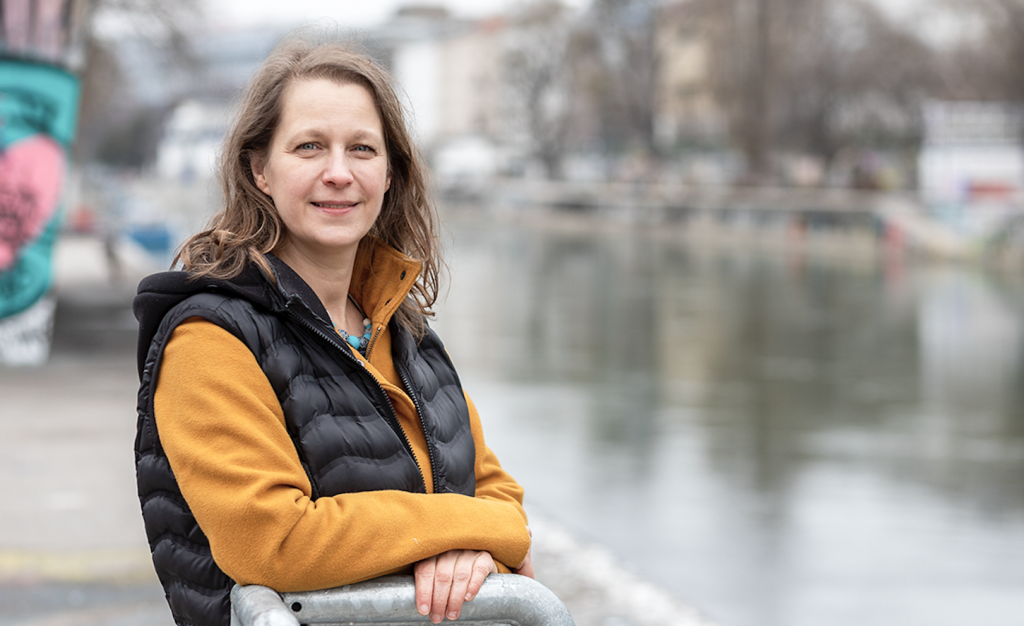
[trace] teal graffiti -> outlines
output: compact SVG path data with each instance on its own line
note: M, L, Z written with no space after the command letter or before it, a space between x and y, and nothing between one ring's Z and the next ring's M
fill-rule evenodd
M53 275L52 263L54 242L59 231L62 213L58 204L70 147L75 135L80 82L74 75L56 66L16 59L0 58L0 320L30 308L51 288Z

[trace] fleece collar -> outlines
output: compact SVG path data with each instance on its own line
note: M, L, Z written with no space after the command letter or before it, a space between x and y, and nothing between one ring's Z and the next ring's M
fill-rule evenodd
M420 262L412 259L376 238L367 237L359 249L355 263L350 292L372 321L375 328L387 325L391 318L408 296L418 277L422 267Z
M421 263L410 258L376 238L368 237L360 246L354 264L350 292L371 320L375 328L386 326L412 289L421 269ZM329 314L311 287L288 265L273 254L267 254L267 258L271 266L280 294L288 301L299 298L317 318L327 326L331 326Z

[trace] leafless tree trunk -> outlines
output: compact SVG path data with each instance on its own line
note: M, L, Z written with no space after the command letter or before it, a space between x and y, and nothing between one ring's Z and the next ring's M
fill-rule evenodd
M104 143L111 135L124 127L126 121L138 117L140 113L125 88L125 81L115 42L101 31L102 20L114 18L125 25L132 25L138 34L160 42L168 51L175 62L187 67L195 67L198 62L190 53L188 43L189 31L200 11L197 0L175 0L169 3L158 0L86 0L85 62L80 75L81 89L79 112L79 135L74 148L74 157L79 163L97 159Z
M772 39L771 16L773 0L753 0L750 4L753 14L749 28L751 45L747 60L747 106L741 119L741 138L748 161L748 173L754 182L761 181L768 176L768 162L770 123L774 106L773 89L775 49Z
M598 65L590 67L594 71L591 96L600 100L600 142L606 150L620 151L638 149L650 155L657 155L654 128L656 109L656 88L660 59L655 44L655 31L658 8L655 0L595 0L584 20L582 37L587 40L586 48L592 52Z
M934 74L927 48L921 41L887 22L875 6L863 0L703 0L706 18L723 25L712 31L717 96L728 109L733 140L746 157L749 182L764 182L771 174L773 155L784 149L814 154L828 161L848 142L860 139L882 140L884 134L903 137L912 132L920 102Z
M562 163L566 150L571 100L568 56L571 34L571 24L567 8L556 0L543 0L528 5L513 16L510 37L505 55L505 69L510 89L511 118L518 118L527 135L526 140L534 157L542 163L548 178L562 178Z
M948 55L948 59L944 66L947 91L955 96L1016 101L1024 102L1024 0L947 0L947 6L968 16L973 16L981 20L983 32L973 40L964 41Z

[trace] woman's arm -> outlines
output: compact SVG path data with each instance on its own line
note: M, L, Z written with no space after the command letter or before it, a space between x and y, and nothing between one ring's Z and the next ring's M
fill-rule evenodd
M476 452L475 472L476 480L475 497L514 505L522 516L525 524L528 520L522 506L523 498L523 489L502 467L496 456L487 446L484 439L480 417L473 401L466 394L466 399L469 410L471 426ZM515 567L514 563L508 565Z
M307 590L338 586L398 571L411 564L454 549L489 551L498 562L518 564L527 556L530 541L515 491L491 469L484 477L481 497L471 498L455 494L416 494L399 491L361 492L311 500L311 487L286 428L280 404L250 351L230 333L204 320L191 320L176 328L164 354L155 395L156 427L182 492L209 541L217 564L239 584L263 584L281 591ZM478 465L492 466L478 454Z
M418 562L415 567L416 600L417 610L423 615L429 615L432 623L440 623L444 616L453 621L460 615L462 604L473 599L490 573L507 573L511 571L534 578L531 552L528 551L522 562L510 567L494 560L488 552L468 550L452 550ZM522 516L524 523L528 520L522 506L523 490L511 476L503 470L496 456L485 444L479 414L474 404L467 394L466 399L468 405L476 453L475 473L476 477L475 497L513 505Z

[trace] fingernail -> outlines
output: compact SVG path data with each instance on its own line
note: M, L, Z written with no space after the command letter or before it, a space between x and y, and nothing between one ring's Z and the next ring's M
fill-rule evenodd
M422 615L427 615L429 611L429 605L427 604L421 604L418 608L418 612Z
M442 616L437 614L432 614L430 617L431 622L432 622L436 624L441 622L442 620Z
M467 593L464 600L467 601L467 602L472 600L472 594L468 593Z
M453 621L457 619L458 615L458 613L454 611L452 611L448 613L448 619Z

